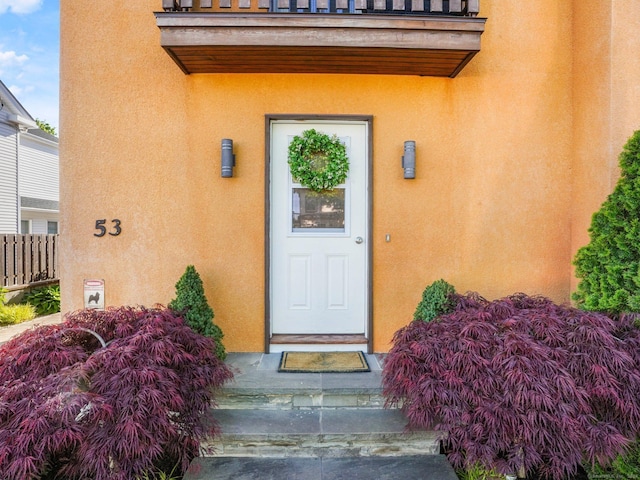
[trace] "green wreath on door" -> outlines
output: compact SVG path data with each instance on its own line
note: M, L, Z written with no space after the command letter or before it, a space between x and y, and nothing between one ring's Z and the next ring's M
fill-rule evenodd
M350 168L345 146L334 133L333 137L310 128L303 132L301 136L295 135L288 148L288 162L293 179L302 185L316 192L331 191L337 186L345 182Z

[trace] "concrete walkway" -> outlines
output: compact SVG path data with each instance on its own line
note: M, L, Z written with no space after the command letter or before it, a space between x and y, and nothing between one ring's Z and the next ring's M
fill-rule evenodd
M42 325L48 325L62 323L62 316L59 312L55 314L38 317L36 319L14 325L0 327L0 344L7 342L13 337L31 328Z

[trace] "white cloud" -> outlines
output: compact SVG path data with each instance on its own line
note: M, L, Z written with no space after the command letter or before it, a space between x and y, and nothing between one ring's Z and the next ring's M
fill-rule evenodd
M27 14L32 13L40 9L42 4L42 0L0 0L0 14L4 13L9 11L15 14Z
M10 66L20 65L27 61L30 58L25 54L19 55L14 51L0 51L0 68Z
M35 87L31 85L28 85L23 87L16 85L12 85L7 88L14 94L17 98L24 94L27 94L32 92L35 91Z
M19 98L21 95L23 91L24 90L20 87L16 85L12 85L7 88L13 93L13 95L17 98Z

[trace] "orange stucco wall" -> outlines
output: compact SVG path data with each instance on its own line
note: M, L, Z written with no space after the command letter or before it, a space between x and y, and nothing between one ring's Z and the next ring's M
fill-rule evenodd
M632 0L617 2L574 2L574 31L573 120L574 149L572 174L573 180L572 211L572 252L589 242L588 230L593 212L597 210L615 186L619 175L618 156L627 140L640 126L640 60L637 53L640 48L640 17L630 14L638 5ZM572 278L572 289L575 289L576 280Z
M160 10L161 0L112 3L61 0L61 137L62 295L64 312L83 307L82 283L84 278L104 278L107 305L167 303L174 295L174 285L188 264L194 264L203 278L207 294L230 351L262 351L264 331L264 236L265 114L373 115L373 259L374 351L387 351L393 333L409 321L425 285L443 277L460 291L475 290L490 299L520 291L568 301L572 287L571 257L584 238L590 216L615 183L615 156L640 119L625 99L631 94L638 105L638 19L627 19L621 7L585 7L596 2L544 0L526 3L483 0L481 15L488 18L480 52L455 79L395 76L290 75L185 75L161 48L153 10ZM219 178L220 139L233 138L238 162L233 179ZM403 180L400 162L404 140L417 141L417 179ZM95 220L120 218L122 235L93 237ZM599 10L610 10L608 27ZM636 37L630 46L624 32Z

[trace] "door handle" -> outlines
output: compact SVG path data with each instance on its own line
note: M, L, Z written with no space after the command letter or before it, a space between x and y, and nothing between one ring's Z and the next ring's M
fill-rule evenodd
M365 241L364 240L362 237L358 236L357 238L356 236L355 243L357 244L361 244Z

